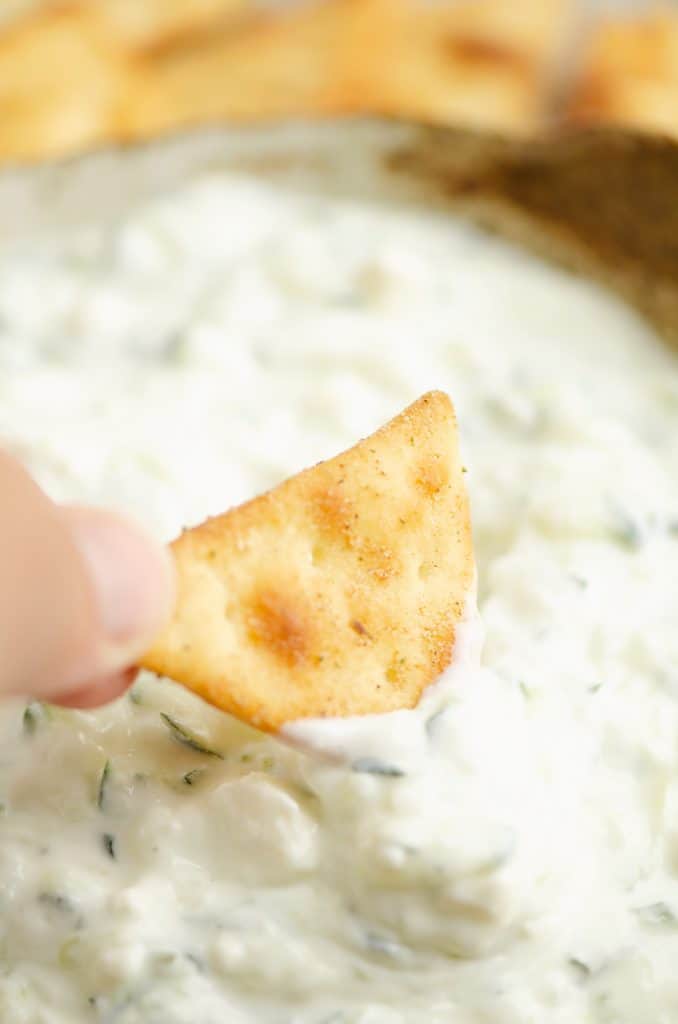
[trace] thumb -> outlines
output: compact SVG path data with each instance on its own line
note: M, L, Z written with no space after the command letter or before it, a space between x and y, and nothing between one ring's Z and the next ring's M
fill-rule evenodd
M166 553L126 519L102 510L59 507L49 500L19 465L0 452L0 693L26 694L52 701L110 678L133 664L152 640L170 610L172 595L171 567Z

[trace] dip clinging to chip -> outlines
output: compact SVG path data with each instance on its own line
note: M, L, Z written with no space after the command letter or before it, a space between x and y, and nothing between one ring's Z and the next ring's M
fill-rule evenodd
M456 631L475 578L469 510L458 449L455 413L447 395L431 391L382 428L346 452L290 478L271 491L183 533L173 544L179 592L173 618L141 662L144 667L182 683L211 703L264 730L277 731L288 722L313 717L364 715L414 707L425 689L451 661Z

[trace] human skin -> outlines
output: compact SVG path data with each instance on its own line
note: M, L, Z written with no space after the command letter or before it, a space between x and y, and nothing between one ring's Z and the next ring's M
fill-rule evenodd
M173 599L172 569L166 551L132 522L108 510L57 505L45 495L18 462L0 451L0 695L20 695L76 707L93 707L116 698L134 678L134 665L170 613Z

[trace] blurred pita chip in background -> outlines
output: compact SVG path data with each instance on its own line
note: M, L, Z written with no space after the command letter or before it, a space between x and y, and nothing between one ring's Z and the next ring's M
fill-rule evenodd
M119 109L133 99L134 67L146 52L185 38L234 13L241 0L86 0L70 3L34 1L5 9L0 27L0 160L23 160L57 156L118 139Z
M570 0L467 0L455 3L424 3L413 0L377 0L371 3L373 23L353 51L355 67L364 69L355 82L355 94L369 110L425 120L481 127L520 134L536 131L547 119L551 79L563 40L567 36L574 10Z
M626 124L652 131L678 132L678 7L604 17L597 4L573 0L245 0L4 0L0 0L0 161L26 161L60 156L106 143L150 138L188 126L221 121L257 121L284 117L374 114L481 128L519 139L541 134L564 122Z
M594 29L585 49L568 104L567 117L577 123L612 123L622 126L678 136L678 5L652 11L644 16L637 14L614 18L607 17Z

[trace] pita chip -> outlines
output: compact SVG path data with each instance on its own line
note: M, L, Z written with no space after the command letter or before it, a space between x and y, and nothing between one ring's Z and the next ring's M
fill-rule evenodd
M172 545L178 577L178 597L173 618L143 660L142 666L183 684L214 705L263 730L277 732L288 722L311 717L366 715L416 706L424 689L437 678L452 658L455 634L475 579L469 510L458 449L454 410L446 394L429 392L376 433L348 451L295 476L269 492L183 533Z

